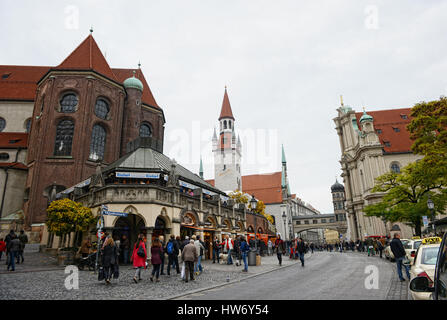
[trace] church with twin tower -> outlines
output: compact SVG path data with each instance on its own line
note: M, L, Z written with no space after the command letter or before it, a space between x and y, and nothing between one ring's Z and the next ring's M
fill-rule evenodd
M220 190L227 192L230 192L236 190L242 190L241 165L241 154L242 146L239 135L237 138L235 132L235 119L233 115L226 87L225 88L224 96L221 111L219 118L219 135L218 137L215 128L212 141L215 167L215 187Z

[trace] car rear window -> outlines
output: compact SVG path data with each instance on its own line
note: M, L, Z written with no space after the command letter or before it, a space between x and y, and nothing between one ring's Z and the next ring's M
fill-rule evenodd
M440 247L430 247L428 248L423 248L422 253L421 260L421 264L430 265L436 265L439 248Z

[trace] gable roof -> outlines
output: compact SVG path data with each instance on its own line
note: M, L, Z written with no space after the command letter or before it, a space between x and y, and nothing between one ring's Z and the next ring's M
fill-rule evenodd
M113 80L118 81L115 75L110 68L107 62L92 35L90 34L63 62L53 69L60 70L92 70L97 72Z
M411 149L413 142L410 138L410 134L406 127L412 121L411 112L411 108L403 108L401 109L397 109L374 111L367 111L368 114L373 117L373 122L375 130L378 135L380 142L383 146L384 151L387 153L391 153L412 152ZM364 112L357 112L355 115L360 129L360 119ZM381 133L377 132L381 129ZM389 146L385 144L389 142ZM406 119L404 119L406 115Z
M234 120L235 120L233 116L231 107L228 96L226 86L225 89L223 101L220 115L218 120L220 120L223 118L230 118Z
M242 186L243 192L247 193L251 195L254 194L256 199L262 200L265 204L282 203L282 197L281 178L282 172L273 172L275 173L261 174L242 176Z
M46 66L16 66L0 65L0 100L23 101L34 101L38 82L51 70L92 70L112 80L121 84L128 78L133 76L133 71L136 70L136 76L143 84L142 102L156 108L161 109L155 100L150 88L140 68L136 69L115 68L111 69L106 61L93 37L89 35L61 64L56 67Z

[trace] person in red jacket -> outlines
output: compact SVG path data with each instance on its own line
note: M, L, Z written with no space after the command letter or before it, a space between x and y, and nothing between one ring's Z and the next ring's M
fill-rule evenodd
M221 245L225 253L226 251L227 255L227 263L228 265L233 264L232 258L231 255L234 248L234 242L232 238L230 236L226 235L226 239L225 240Z
M144 240L144 235L140 234L136 243L134 247L133 252L131 258L132 263L133 261L133 267L137 270L133 279L136 284L140 279L141 281L141 269L146 268L147 252ZM144 251L144 256L141 252ZM141 253L139 255L138 252L139 252Z
M6 244L3 239L2 237L0 240L0 261L1 259L4 251L5 252L6 250Z

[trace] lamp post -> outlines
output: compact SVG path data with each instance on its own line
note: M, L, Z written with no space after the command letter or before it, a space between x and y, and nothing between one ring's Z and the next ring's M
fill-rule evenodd
M289 229L289 240L292 240L292 224L291 220L288 221Z
M431 200L430 195L428 195L427 206L430 211L431 215L431 221L434 234L436 235L434 221L434 202Z
M251 209L253 213L254 221L254 227L255 245L255 249L257 253L257 239L256 235L257 231L257 222L255 208L256 210L257 201L255 198L254 193L250 201Z

